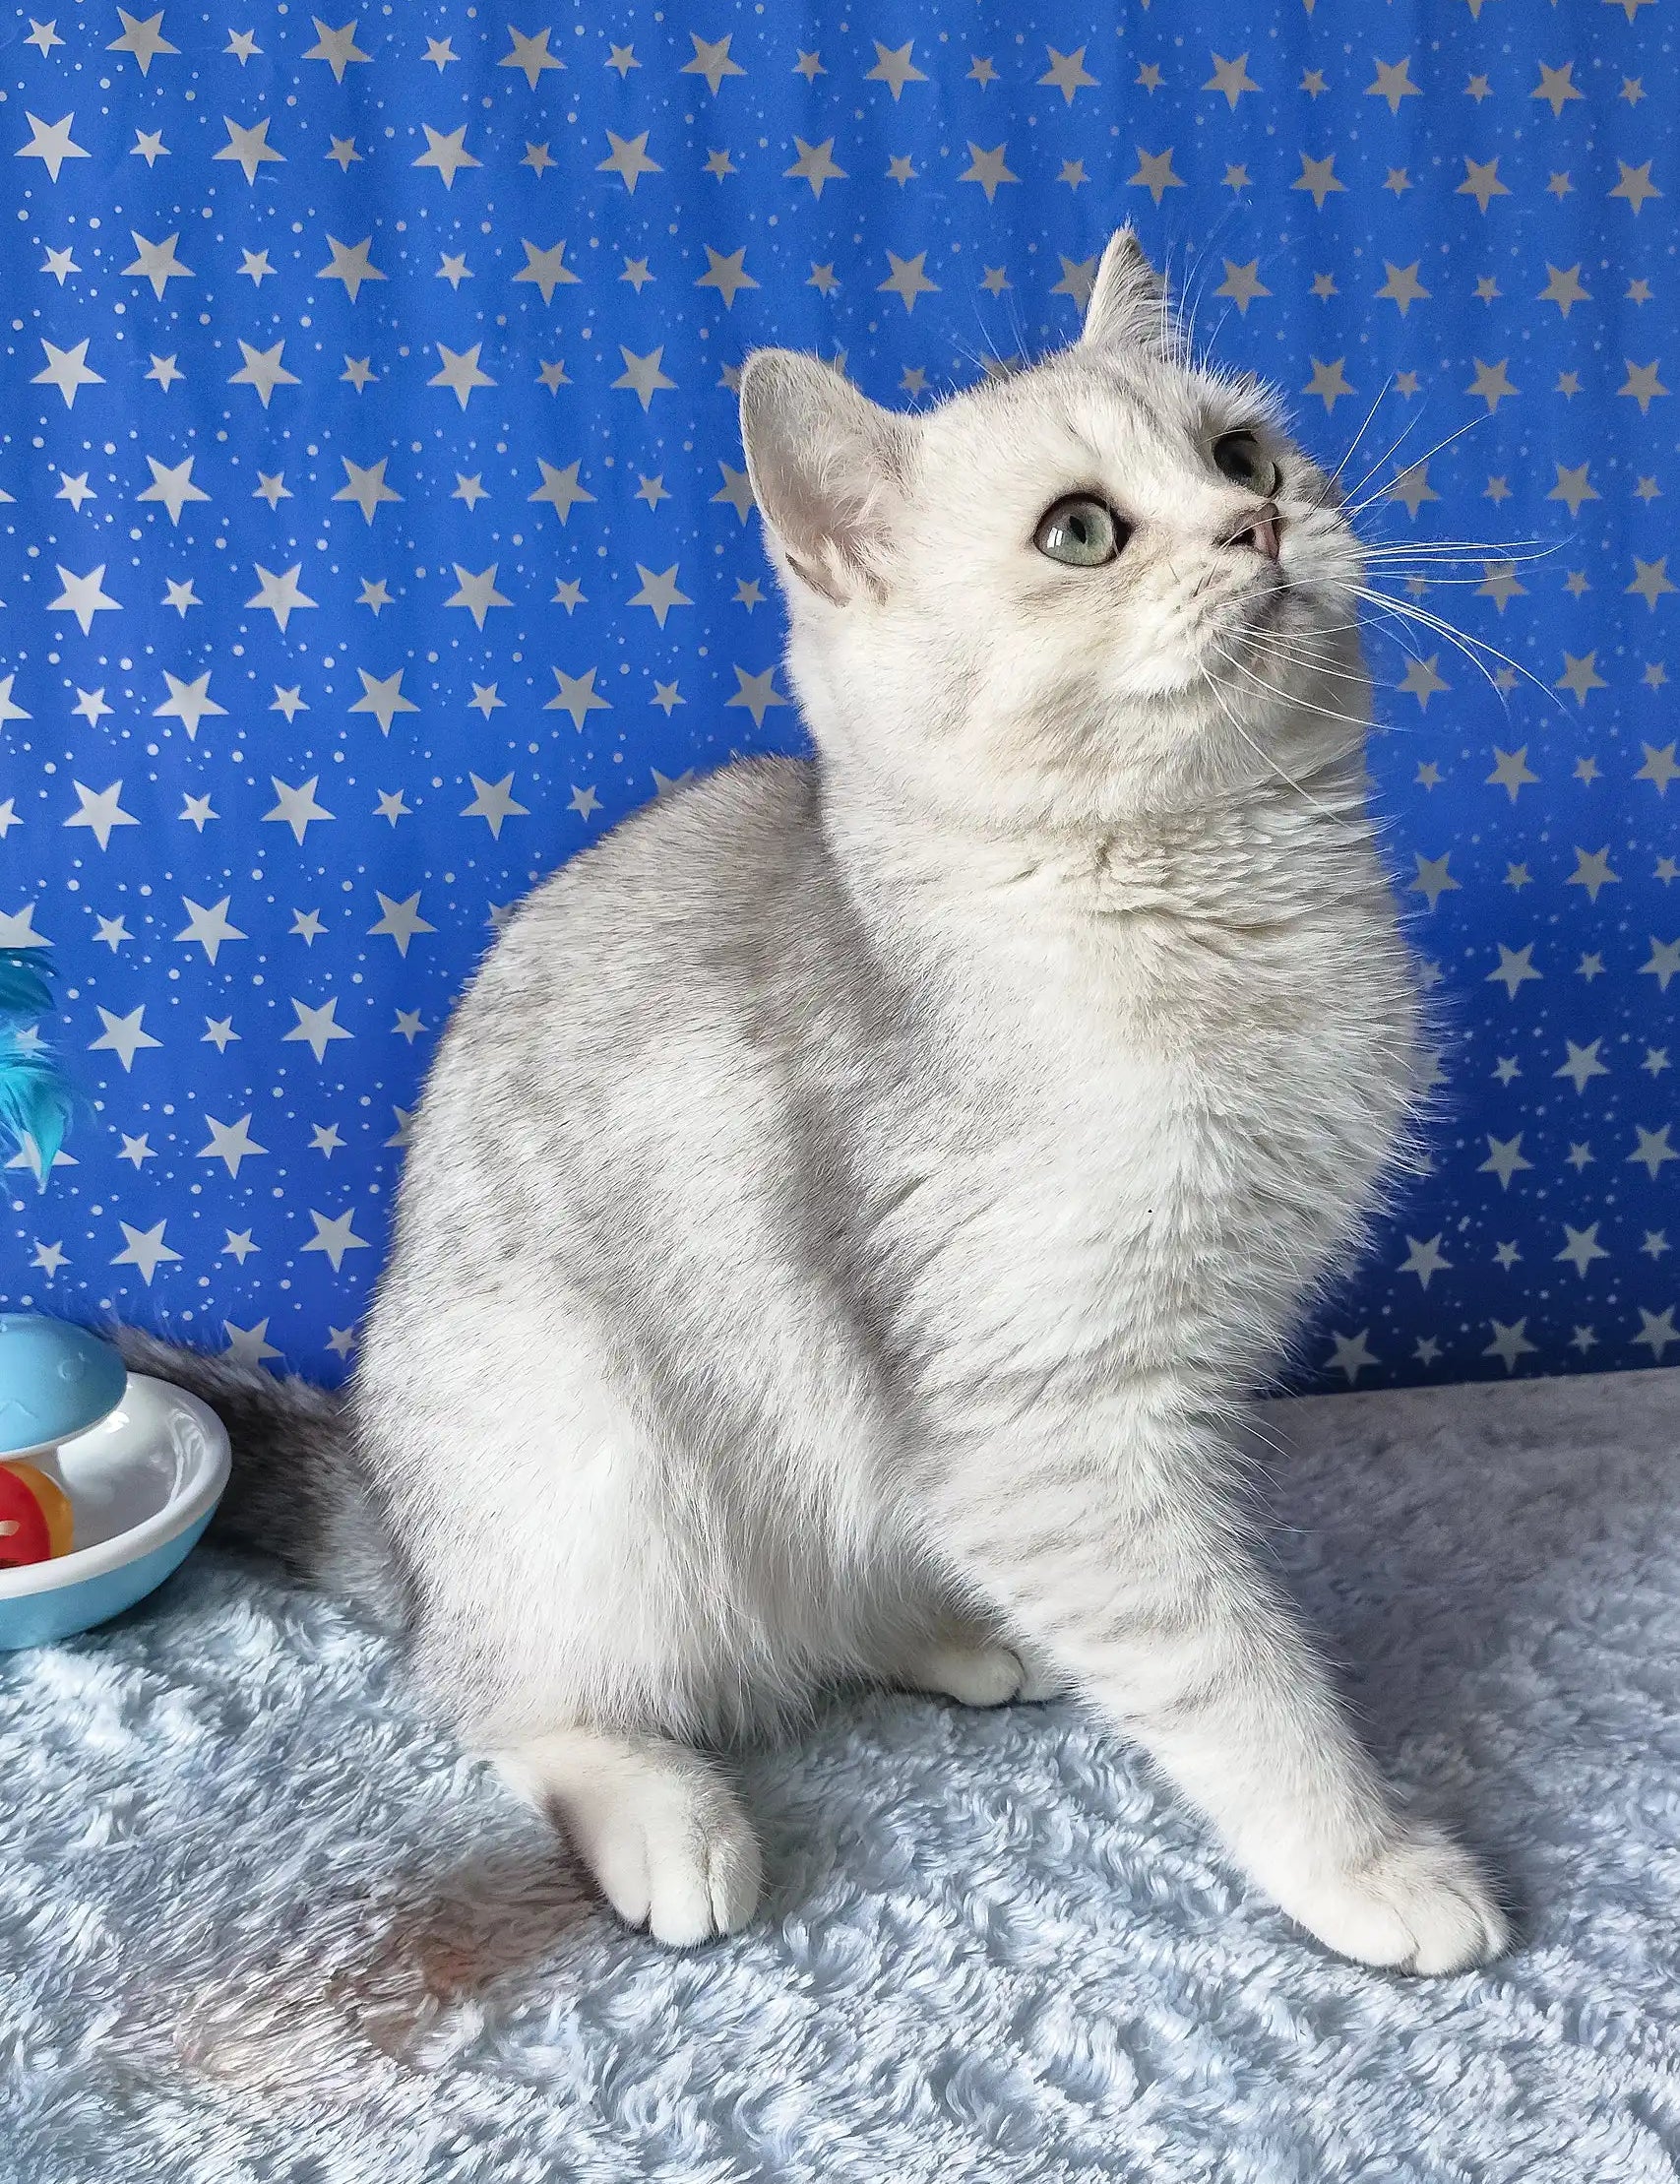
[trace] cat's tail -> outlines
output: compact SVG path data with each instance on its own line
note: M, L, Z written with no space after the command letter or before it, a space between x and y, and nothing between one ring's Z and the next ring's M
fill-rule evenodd
M356 1444L346 1405L340 1395L293 1374L280 1380L256 1363L168 1342L143 1330L121 1326L105 1331L130 1370L169 1382L200 1398L217 1412L230 1435L232 1466L230 1480L211 1528L211 1538L271 1557L296 1580L344 1599L388 1623L404 1620L404 1601L399 1559Z

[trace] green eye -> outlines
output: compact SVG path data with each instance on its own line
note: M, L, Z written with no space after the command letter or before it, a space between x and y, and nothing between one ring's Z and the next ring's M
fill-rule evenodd
M1277 466L1265 456L1255 435L1244 430L1225 434L1214 441L1212 453L1216 467L1230 480L1268 497L1276 491L1281 477Z
M1033 536L1037 549L1051 559L1073 567L1096 567L1115 559L1130 533L1106 503L1089 495L1074 495L1057 502L1042 518Z

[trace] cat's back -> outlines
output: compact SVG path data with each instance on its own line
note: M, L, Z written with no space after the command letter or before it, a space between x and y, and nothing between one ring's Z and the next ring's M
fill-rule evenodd
M440 1042L410 1139L404 1193L411 1204L429 1179L434 1197L463 1206L492 1182L500 1200L538 1181L549 1198L590 1196L587 1169L624 1193L626 1164L651 1182L655 1167L695 1163L704 1150L769 1119L797 1041L802 986L824 976L846 906L823 835L815 766L795 758L740 760L643 808L536 887L517 909L462 996Z
M664 965L673 979L687 978L701 965L754 944L757 911L791 888L812 885L820 837L816 768L805 759L761 757L741 760L653 799L534 888L508 922L484 971L511 994L528 980L542 986L551 977L557 949L612 995L619 975L655 973Z
M596 1038L609 1040L618 1075L635 1057L762 987L778 948L814 916L832 882L822 842L815 766L796 758L744 759L653 801L536 886L516 910L458 1005L445 1046L489 1038L504 1049L537 1036L546 1055L585 1053Z

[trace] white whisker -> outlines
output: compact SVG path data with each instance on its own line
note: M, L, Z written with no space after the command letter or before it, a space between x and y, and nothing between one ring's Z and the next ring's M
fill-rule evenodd
M1284 691L1248 667L1234 655L1215 644L1213 649L1222 659L1272 700L1287 703L1324 718L1340 721L1355 727L1361 740L1370 731L1371 723L1368 716L1357 717L1320 706L1298 695ZM1346 749L1337 753L1337 757L1346 756Z
M1355 517L1375 502L1391 495L1393 485L1399 476L1419 468L1467 432L1487 422L1488 416L1475 416L1446 436L1405 468L1396 479L1362 501L1353 503L1342 510L1344 520L1351 524ZM1374 472L1366 472L1366 478L1360 480L1361 487Z
M1315 512L1325 506L1364 434L1371 424L1394 383L1395 374L1391 373L1335 469L1328 474L1321 489L1314 495L1311 505Z
M1495 647L1460 631L1453 625L1410 602L1404 602L1366 588L1360 588L1358 595L1382 609L1410 619L1454 644L1489 681L1496 690L1500 687L1485 663L1475 656L1476 652L1485 652L1515 673L1523 675L1553 704L1566 713L1561 700L1528 669ZM1508 695L1501 689L1502 700Z

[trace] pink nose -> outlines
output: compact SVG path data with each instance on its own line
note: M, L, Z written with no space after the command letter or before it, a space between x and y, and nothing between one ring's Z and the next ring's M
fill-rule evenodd
M1269 500L1224 540L1226 544L1253 547L1274 563L1279 559L1280 518L1276 505Z

